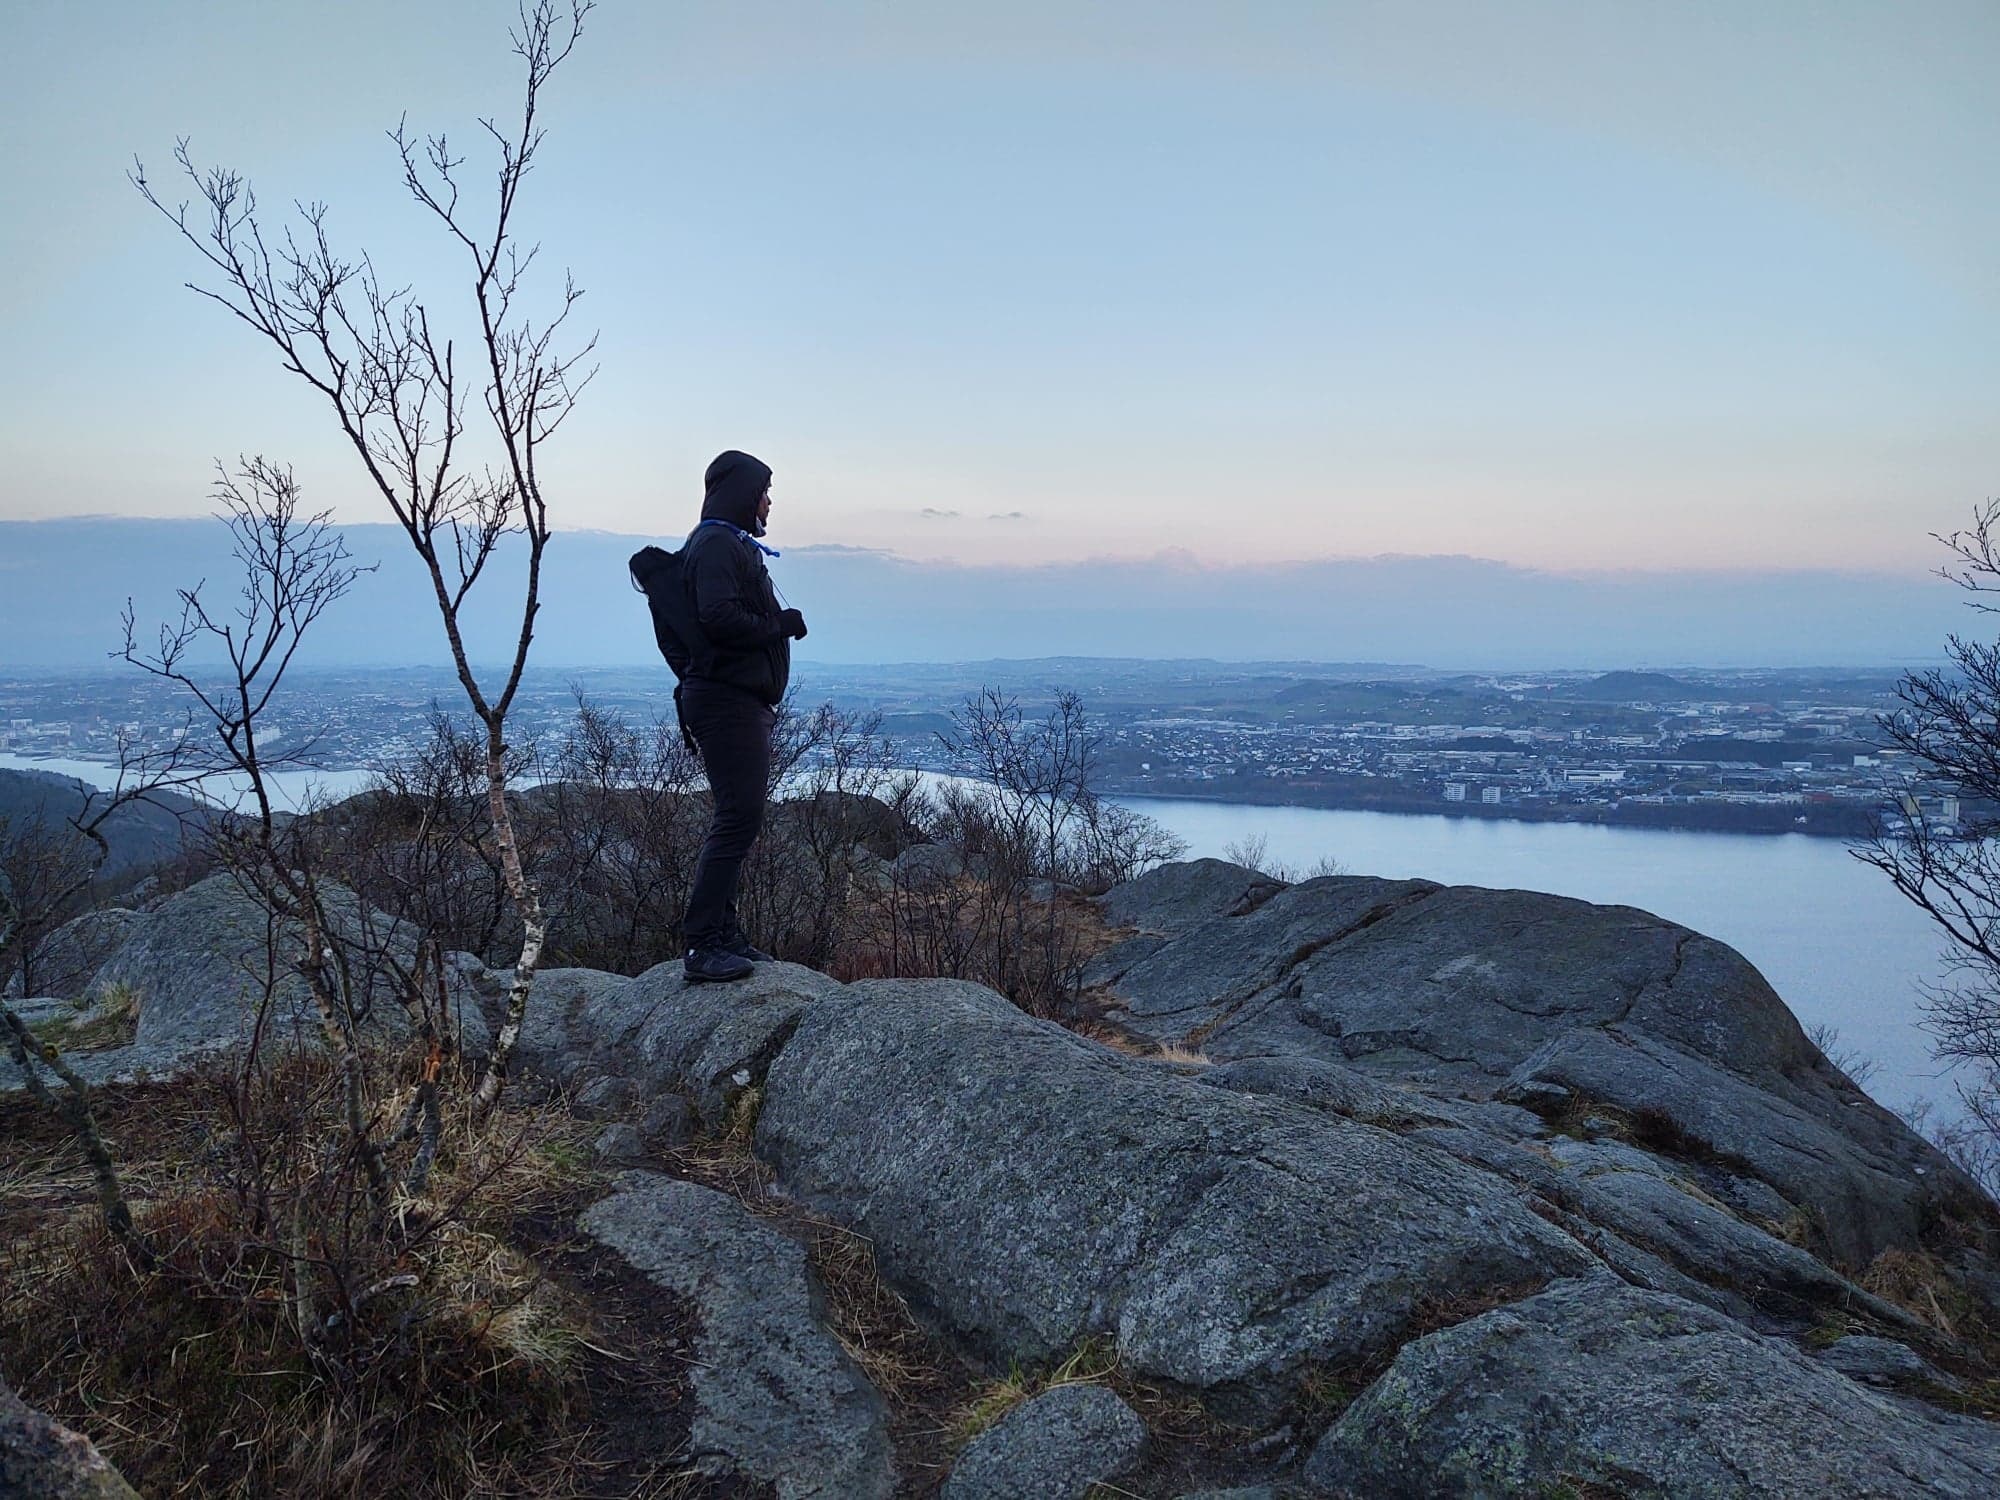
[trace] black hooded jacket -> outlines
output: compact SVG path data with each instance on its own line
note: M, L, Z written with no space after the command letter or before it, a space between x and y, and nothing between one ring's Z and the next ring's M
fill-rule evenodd
M721 455L708 467L702 519L725 521L728 525L700 525L691 533L682 553L682 568L708 652L696 652L689 674L739 687L774 707L783 697L789 682L790 640L781 620L782 610L760 550L741 533L762 534L756 511L772 477L770 468L748 454L732 450Z

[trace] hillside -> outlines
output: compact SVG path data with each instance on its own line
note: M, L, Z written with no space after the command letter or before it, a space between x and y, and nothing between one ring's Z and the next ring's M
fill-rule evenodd
M1676 702L1685 700L1690 693L1687 684L1667 674L1641 671L1613 671L1576 685L1566 695L1592 701L1617 702Z
M1972 1182L1825 1060L1762 978L1730 948L1644 913L1528 893L1334 876L1290 886L1218 860L1163 866L1102 898L1092 1036L1028 1017L986 988L948 980L854 981L775 963L740 985L687 988L672 963L631 978L581 969L542 974L521 1046L530 1074L601 1125L600 1175L574 1181L579 1230L596 1286L641 1327L652 1295L687 1313L694 1352L673 1439L722 1495L1079 1495L1102 1479L1131 1495L1184 1496L1229 1483L1271 1496L1698 1495L1988 1495L2000 1488L2000 1432L1991 1415L2000 1215ZM137 996L137 1034L124 1046L74 1056L96 1077L169 1072L237 1037L246 1018L221 992L247 933L241 897L217 877L144 912L93 982ZM473 1049L491 1026L505 976L460 958L453 1003Z
M143 802L128 803L107 820L102 830L110 850L100 873L105 881L114 883L127 873L141 871L173 857L182 847L184 820L197 806L188 796L163 790ZM18 829L34 823L58 835L96 793L74 777L42 772L0 768L0 820Z

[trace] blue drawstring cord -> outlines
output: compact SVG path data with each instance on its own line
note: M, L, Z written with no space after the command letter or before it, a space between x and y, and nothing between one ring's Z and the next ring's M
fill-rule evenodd
M713 525L725 526L756 547L766 555L774 558L781 556L780 550L765 544L750 532L739 526L720 517L709 517L698 523L697 530L702 526Z
M720 517L709 517L699 522L696 530L708 525L718 525L726 527L770 557L781 557L781 551L764 543L745 529ZM781 604L789 608L789 601L773 579L772 584L773 592Z

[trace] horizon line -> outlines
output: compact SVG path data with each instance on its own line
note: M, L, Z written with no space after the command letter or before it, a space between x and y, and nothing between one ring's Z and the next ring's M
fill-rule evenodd
M1945 579L1940 567L1889 567L1854 564L1787 565L1778 563L1702 564L1654 568L1634 563L1565 564L1526 562L1462 552L1385 552L1369 554L1328 553L1282 559L1208 561L1184 547L1161 547L1150 552L1098 553L1038 562L989 562L936 556L922 557L881 547L835 542L803 542L779 549L799 555L842 555L871 558L915 567L959 569L970 572L1023 572L1095 566L1165 566L1206 573L1301 571L1315 566L1414 563L1460 563L1565 579L1643 578L1840 577L1899 580ZM0 517L0 525L129 524L215 525L221 517L86 512L56 516ZM597 537L654 542L652 534L597 526L555 527L551 536ZM343 530L374 526L402 533L394 520L335 521L331 524Z

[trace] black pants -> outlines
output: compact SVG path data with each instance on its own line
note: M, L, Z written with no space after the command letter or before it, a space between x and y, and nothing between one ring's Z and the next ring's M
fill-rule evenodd
M711 824L698 859L684 922L685 946L698 949L723 946L739 934L736 894L741 866L761 829L771 768L774 710L745 690L692 676L682 684L678 698L682 724L696 742L714 801Z

